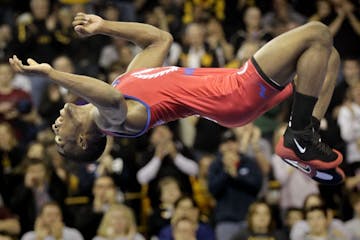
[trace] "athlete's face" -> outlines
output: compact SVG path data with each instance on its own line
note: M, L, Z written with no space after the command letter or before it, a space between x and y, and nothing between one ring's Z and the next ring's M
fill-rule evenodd
M58 147L59 153L64 153L66 149L71 148L71 146L77 145L77 140L81 126L81 120L83 117L84 112L80 109L83 107L70 103L66 103L63 109L60 110L60 116L56 120L52 127L55 134L55 141Z

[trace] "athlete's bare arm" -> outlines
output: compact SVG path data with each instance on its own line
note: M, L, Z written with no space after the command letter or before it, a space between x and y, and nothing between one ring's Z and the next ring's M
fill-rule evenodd
M66 88L95 106L99 111L100 115L110 122L116 121L119 125L119 121L124 122L127 115L127 104L121 93L109 85L104 82L94 78L86 76L68 73L56 70L46 63L38 63L32 59L27 60L28 65L25 65L14 55L9 61L14 70L21 73L34 73L43 75L51 79L56 83Z
M129 71L140 68L161 67L172 43L173 39L170 33L164 31L150 25L146 24L131 22L118 22L105 20L98 16L89 14L78 13L74 19L73 26L80 36L88 36L96 34L101 34L123 38L136 44L144 49L139 53L138 53L129 65L126 71Z
M55 70L49 64L43 63L40 64L31 59L28 60L28 65L23 65L21 61L15 56L9 60L15 71L41 74L48 77L58 84L66 88L94 105L98 111L97 118L97 122L104 126L112 126L121 127L120 124L126 121L126 125L133 126L141 126L144 121L146 122L146 111L137 111L140 108L134 104L130 105L131 109L135 109L135 111L129 110L130 116L128 113L128 105L120 92L107 84L94 78L85 76L67 73ZM90 36L96 34L103 34L115 37L121 37L133 42L143 48L143 49L133 60L128 67L127 72L139 68L157 67L162 65L172 41L172 36L168 33L150 25L138 23L131 23L107 21L98 16L81 13L78 13L73 22L74 30L82 37Z

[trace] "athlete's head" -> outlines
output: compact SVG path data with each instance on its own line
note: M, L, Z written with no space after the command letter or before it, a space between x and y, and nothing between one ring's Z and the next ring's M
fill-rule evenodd
M55 138L59 153L65 157L66 159L78 162L91 162L97 160L104 151L106 143L106 137L98 128L92 118L92 107L90 104L79 106L68 102L60 112L60 116L58 117L53 125L53 129L56 135Z

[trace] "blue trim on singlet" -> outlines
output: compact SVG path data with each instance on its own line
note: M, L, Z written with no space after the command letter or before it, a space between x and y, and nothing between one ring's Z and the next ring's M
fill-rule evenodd
M130 135L113 132L110 131L109 133L113 133L115 136L122 137L131 138L135 138L144 134L148 129L150 124L151 118L151 114L150 107L148 104L141 100L135 97L123 94L123 97L124 95L125 99L129 99L137 101L146 107L147 115L147 119L145 127L138 133L134 135Z
M193 74L195 70L195 68L184 68L184 74L187 75L191 75L189 76L193 75Z

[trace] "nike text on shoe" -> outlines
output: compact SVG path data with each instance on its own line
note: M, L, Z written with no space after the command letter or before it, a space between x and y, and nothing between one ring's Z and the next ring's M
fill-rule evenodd
M296 131L289 128L288 127L283 137L281 137L276 147L275 151L281 158L299 162L303 164L308 165L316 169L329 169L336 168L342 162L343 158L341 153L334 149L332 149L327 145L319 140L319 138L314 132L310 125L304 130L300 131Z
M328 185L337 185L343 182L345 178L345 175L341 168L334 168L325 170L317 169L305 164L295 161L288 159L283 159L283 161L290 165L294 167L317 182L321 184Z

